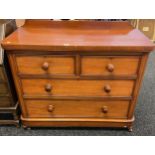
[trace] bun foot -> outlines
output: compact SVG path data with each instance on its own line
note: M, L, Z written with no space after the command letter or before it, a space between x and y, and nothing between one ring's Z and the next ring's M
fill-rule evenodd
M128 131L131 132L133 131L133 127L131 125L129 128L128 126Z
M15 125L17 126L15 127L20 128L20 125L18 124Z
M26 130L31 130L31 128L24 125L21 126Z
M27 126L23 125L22 124L23 129L27 129Z

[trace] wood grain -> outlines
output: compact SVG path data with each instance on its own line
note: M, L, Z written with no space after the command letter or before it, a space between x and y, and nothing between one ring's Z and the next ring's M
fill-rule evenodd
M71 117L78 118L84 118L88 117L97 118L127 118L128 109L129 103L128 101L85 101L69 101L71 100L66 101L60 100L56 101L48 100L45 101L41 100L29 100L24 102L27 106L28 112L29 117L34 118L59 118ZM102 109L105 105L108 109L108 112L106 113L102 112ZM53 110L52 111L48 111L48 109L51 104L53 106Z
M30 21L26 21L25 26L21 27L10 36L4 40L3 39L2 46L7 50L21 50L33 50L33 52L38 51L36 50L47 51L87 51L91 52L96 51L101 51L101 52L105 51L122 52L126 51L133 52L148 52L153 50L154 46L139 30L135 29L131 26L129 22L109 22L97 21L99 22L93 21L60 21L42 20Z
M109 80L53 80L45 79L47 80L37 79L28 80L30 79L24 79L20 81L22 81L23 93L26 95L35 95L52 96L96 96L131 96L134 84L134 81L130 80L117 80L113 81ZM50 84L52 88L51 91L52 92L47 92L45 89L46 84ZM111 92L107 93L104 89L104 88L107 84L108 85L111 87Z
M139 57L107 57L95 56L97 57L91 56L87 56L82 58L82 74L85 75L110 75L117 76L136 75L137 73L139 61ZM107 68L109 64L113 65L114 68L112 72L107 69L109 68Z
M134 88L133 97L134 97L131 104L129 109L128 118L132 118L132 117L134 114L135 109L137 100L138 99L139 91L141 87L142 81L144 74L148 58L148 54L144 54L142 58L141 57L141 62L139 67L139 71L138 73L139 75L136 81Z
M43 56L20 56L16 57L17 64L18 66L18 70L20 74L33 74L31 75L37 74L35 75L42 74L57 74L55 75L62 74L62 75L69 74L74 74L74 59L73 57L65 56L67 57L59 56L45 56L41 55ZM42 68L44 63L48 63L48 65L49 65L47 70L45 70Z
M45 127L54 126L63 127L74 126L100 127L120 127L127 128L131 131L134 118L134 111L144 72L147 61L148 55L154 48L154 44L139 31L135 29L127 22L105 22L83 21L64 21L38 20L27 20L25 25L19 29L3 41L2 45L7 51L12 72L18 93L22 114L21 119L24 126L32 127L37 126Z
M24 125L30 127L106 127L129 128L131 127L133 122L134 122L134 117L131 119L119 119L95 118L25 118L21 116L21 119Z

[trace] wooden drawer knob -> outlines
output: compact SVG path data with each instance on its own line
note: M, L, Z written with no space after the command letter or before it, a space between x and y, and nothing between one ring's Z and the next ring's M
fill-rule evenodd
M47 71L49 67L49 63L48 62L44 62L42 66L42 69L46 71Z
M51 84L46 84L45 87L45 91L50 92L51 92L52 88Z
M108 107L107 106L103 106L101 109L103 113L108 113Z
M53 105L49 105L48 107L48 111L51 112L53 112L54 108L54 106Z
M106 67L109 72L113 72L114 70L114 65L112 64L108 64L107 67Z
M104 86L104 90L106 93L110 93L111 92L111 88L110 85L106 85Z

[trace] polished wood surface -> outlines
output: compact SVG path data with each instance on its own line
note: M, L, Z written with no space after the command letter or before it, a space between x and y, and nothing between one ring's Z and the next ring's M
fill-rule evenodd
M25 129L28 125L28 127L50 127L48 126L55 127L107 127L124 128L128 128L131 132L132 128L132 123L134 122L134 118L130 119L119 119L95 118L30 118L25 118L21 116L22 121L24 125L23 126Z
M87 56L89 57L83 57L82 60L82 71L81 71L83 75L111 75L115 76L120 75L120 76L125 75L136 75L137 73L139 62L139 57L106 57L108 58L99 56L97 57L91 57Z
M27 20L26 24L2 42L2 45L7 51L8 56L20 102L22 113L21 119L24 127L43 126L41 127L54 126L65 127L69 126L108 127L123 127L131 130L134 119L134 112L149 52L154 49L154 45L142 34L131 26L126 22L105 22L83 21L64 21L36 20Z
M20 57L16 57L17 61L18 69L20 74L54 74L70 74L74 74L74 59L73 57L65 56L67 57L57 56L38 56L23 56L25 57L18 56Z
M75 56L48 56L44 55L46 56L23 56L25 57L17 56L16 59L19 73L22 74L32 74L30 75L46 74L59 75L57 74L64 75L71 75L75 73L74 66L75 60ZM85 57L81 57L81 71L83 75L125 75L123 76L130 75L136 75L137 73L139 62L140 57L136 57L132 56L128 57L105 57L97 56L99 57L93 56L89 56ZM130 66L128 65L130 62Z
M21 27L10 36L1 43L3 47L8 50L35 50L47 51L45 50L52 51L87 51L92 52L93 50L98 51L115 51L146 52L153 50L154 46L139 30L135 29L127 22L107 22L97 21L99 22L93 21L62 21L40 20L32 21L27 19L25 26Z
M45 79L47 80L35 79L31 80L25 79L20 81L22 82L21 83L23 90L24 95L35 95L52 96L77 96L75 97L82 96L93 96L97 97L104 96L131 96L134 85L134 81L130 80L51 80ZM110 87L111 90L109 91L106 89L110 89L107 87Z
M69 117L76 118L127 118L129 103L128 101L74 101L66 100L68 101L58 100L53 101L47 100L46 101L40 100L28 100L24 102L27 106L28 112L29 117L36 118L65 118Z

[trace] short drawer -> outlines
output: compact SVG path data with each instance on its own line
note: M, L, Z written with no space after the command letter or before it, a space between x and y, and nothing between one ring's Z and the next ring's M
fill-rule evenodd
M130 80L60 80L40 79L24 79L20 81L22 81L23 91L24 95L28 95L51 96L89 96L87 97L94 96L96 97L101 96L131 96L134 84L134 81Z
M69 101L59 100L27 100L25 102L27 109L29 117L41 118L62 117L62 118L67 117L75 118L82 117L105 118L126 118L128 113L129 103L128 101L75 101L67 100Z
M69 56L34 56L16 56L16 60L18 68L18 72L21 74L29 74L36 75L49 74L58 75L58 74L62 75L69 74L73 74L74 72L74 58Z
M82 67L81 71L83 75L108 75L125 76L136 75L137 73L139 61L139 57L134 56L132 57L110 57L88 56L84 56L86 57L82 57Z
M5 83L0 83L0 94L4 94L8 93L8 89Z

